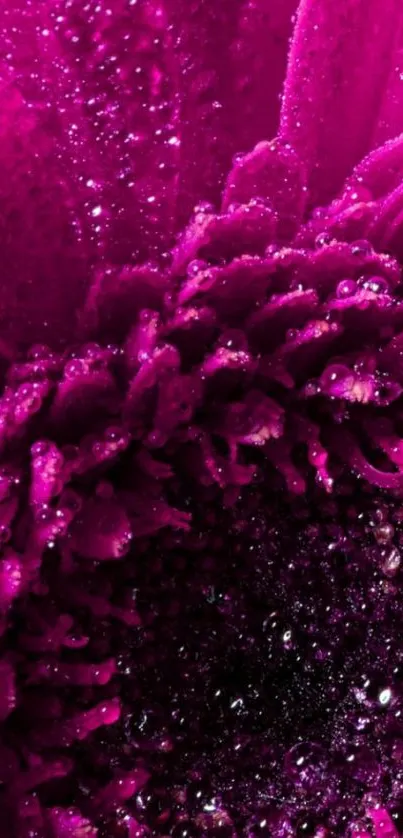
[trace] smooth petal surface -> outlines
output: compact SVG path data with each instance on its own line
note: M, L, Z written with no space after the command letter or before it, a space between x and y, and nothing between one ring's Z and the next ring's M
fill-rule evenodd
M351 201L352 194L356 193L358 199L366 200L377 199L384 196L400 184L403 172L403 133L395 138L385 143L373 151L361 161L355 168L345 184L344 193Z
M341 0L301 0L290 54L281 115L281 133L292 145L309 167L313 203L326 201L337 192L347 174L371 146L371 140L379 115L386 83L393 64L395 47L402 16L402 6L398 0Z
M235 153L249 151L260 140L269 139L276 133L280 103L280 94L285 70L288 41L292 28L291 18L297 4L295 0L273 0L223 0L219 3L213 3L209 0L166 0L179 74L179 117L180 155L178 217L181 222L186 221L194 205L200 200L218 202L223 182Z
M93 190L97 235L104 254L113 262L157 256L169 243L173 225L177 158L179 142L176 133L176 67L173 62L170 31L163 4L146 1L135 3L124 0L113 0L106 11L94 0L83 6L80 0L75 0L67 5L62 2L57 3L59 15L58 41L59 59L67 70L67 75L59 71L59 82L65 88L65 97L80 101L80 123L88 135L87 177Z
M41 341L52 344L71 339L77 307L83 299L89 273L92 245L80 202L80 193L76 193L67 179L63 164L65 160L46 130L46 117L32 112L14 87L6 84L0 91L0 241L1 256L0 277L0 332L3 338L14 343Z
M223 209L227 211L232 203L246 204L250 201L258 199L272 207L279 219L278 235L280 239L291 239L301 220L306 200L306 192L304 170L292 148L278 140L258 143L252 151L237 160L227 179L223 197Z
M76 190L82 189L85 208L99 256L115 261L143 258L164 251L172 229L178 146L175 135L176 87L171 42L163 5L149 0L134 3L123 0L111 0L106 10L93 0L84 6L80 1L28 4L21 21L21 3L11 0L0 12L0 25L3 35L3 58L30 108L47 114L50 135L69 158L66 164L69 180Z
M242 0L224 0L220 3L212 3L208 0L166 0L179 75L179 100L180 158L178 214L181 223L185 222L198 200L215 202L219 197L221 185L236 147L234 132L237 105L235 97L234 76L230 69L232 61L231 50L237 31L239 16L242 6Z
M294 20L294 14L298 6L298 0L244 0L239 20L237 37L232 49L236 89L236 138L238 145L236 151L249 152L257 142L271 139L277 133L282 90L286 69L289 46Z
M372 145L375 147L399 134L403 129L403 111L402 107L403 93L403 25L401 25L399 35L397 41L397 47L389 76L384 92L382 105L372 141Z

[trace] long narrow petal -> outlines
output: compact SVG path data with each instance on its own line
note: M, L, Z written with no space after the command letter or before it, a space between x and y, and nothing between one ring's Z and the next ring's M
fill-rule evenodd
M298 0L223 0L214 3L209 0L165 0L172 27L174 46L180 68L179 81L180 170L179 175L179 221L186 221L194 205L201 201L219 202L221 189L235 153L250 151L257 142L269 139L276 133L280 106L280 94L285 70L292 15Z
M46 131L46 120L40 119L31 111L13 86L7 84L0 92L0 246L1 255L0 276L0 336L3 341L19 344L39 341L51 344L59 343L72 337L77 307L84 298L86 284L88 280L92 245L77 195L66 178L60 152Z
M402 24L391 69L384 93L382 105L379 115L378 123L375 128L374 134L372 140L372 146L376 147L386 141L393 138L403 131L403 24Z
M281 114L281 133L308 166L313 202L326 201L335 194L351 169L370 147L371 139L379 114L385 85L391 69L399 27L403 13L400 0L302 0L290 53Z
M176 114L176 79L171 40L162 2L143 0L135 3L124 0L112 0L104 6L93 0L85 4L78 0L28 4L21 21L21 0L11 0L0 11L0 26L3 36L0 52L30 107L47 113L49 120L49 134L68 154L67 174L75 190L82 188L88 218L99 255L111 261L153 258L167 246L173 225L178 149Z
M395 139L386 142L374 150L357 165L345 184L344 192L347 197L354 193L358 196L362 195L363 199L379 199L398 186L402 180L403 166L403 134L399 134Z
M237 104L234 93L234 76L231 70L231 48L237 33L238 18L243 0L224 0L220 3L213 3L208 0L167 0L168 15L172 29L174 46L180 71L179 106L180 142L179 205L180 222L186 221L194 205L200 201L217 201L225 174L230 164L232 155L237 149L234 139L234 121Z
M99 227L105 243L105 252L112 262L158 256L169 243L173 222L175 199L176 166L179 142L176 133L176 80L170 34L163 3L147 0L137 3L115 0L102 7L96 0L83 5L81 0L73 0L68 4L58 2L59 14L58 40L61 57L68 71L66 84L75 99L81 99L81 120L89 130L92 154L99 166L103 180L98 184L90 169L88 174L99 192Z
M298 0L244 0L239 20L237 37L232 52L234 60L236 87L236 139L239 152L249 152L258 141L271 140L277 133L282 89L286 70L289 41L292 33L294 14L298 5Z

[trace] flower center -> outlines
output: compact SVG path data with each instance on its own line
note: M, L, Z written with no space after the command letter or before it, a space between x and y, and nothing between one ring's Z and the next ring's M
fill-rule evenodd
M273 218L264 201L251 201L217 217L208 206L199 211L174 254L171 269L165 273L152 266L104 270L91 291L81 323L82 332L97 339L59 354L39 345L4 367L4 391L0 401L0 439L5 461L0 474L2 658L3 795L18 829L27 817L34 830L49 824L56 838L67 833L108 836L297 836L366 835L374 822L382 838L402 814L398 764L403 732L400 719L402 602L399 583L403 531L399 500L403 481L401 439L401 298L399 264L361 239L345 242L304 229L305 245L285 248L273 242Z

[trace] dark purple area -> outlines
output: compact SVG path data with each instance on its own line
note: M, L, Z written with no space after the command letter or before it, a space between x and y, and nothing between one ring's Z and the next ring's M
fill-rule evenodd
M39 346L4 366L5 390L0 404L4 453L0 510L4 547L0 578L0 600L3 608L1 717L3 806L10 812L10 836L133 838L138 835L317 836L370 835L370 824L380 818L377 835L395 835L392 817L399 828L403 812L399 765L403 754L401 550L403 546L400 366L401 293L397 261L378 254L365 239L341 243L308 227L300 233L317 241L304 250L276 247L264 202L253 200L220 216L199 209L166 274L154 268L106 270L89 296L82 327L99 340L61 354ZM319 220L323 227L340 223L337 215ZM250 255L237 259L239 243Z
M403 512L403 301L401 79L401 0L302 0L295 18L296 0L34 0L7 0L0 13L0 838L394 838L403 833Z

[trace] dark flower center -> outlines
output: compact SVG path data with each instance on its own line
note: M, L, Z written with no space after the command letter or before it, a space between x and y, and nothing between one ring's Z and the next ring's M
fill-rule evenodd
M393 835L393 820L401 824L400 762L403 751L401 634L403 626L401 584L402 513L401 331L403 320L399 264L361 239L336 241L332 225L316 215L292 248L273 243L273 216L263 200L255 200L217 216L203 205L173 256L172 267L163 273L153 266L104 270L91 292L80 324L86 341L62 355L37 345L26 356L3 363L4 390L0 403L0 442L6 455L0 478L2 656L0 710L0 793L10 821L9 835L123 837L155 835L190 836L299 836L366 835L374 823L377 836Z

